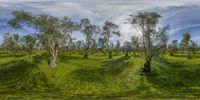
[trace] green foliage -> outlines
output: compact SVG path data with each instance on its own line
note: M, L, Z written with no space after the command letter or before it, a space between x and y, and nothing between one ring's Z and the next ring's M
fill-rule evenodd
M186 55L187 53L186 58L190 59L191 57L189 49L190 49L189 46L189 42L191 38L190 34L187 32L185 33L184 33L182 38L181 43L184 47L184 50L186 50Z
M171 56L173 56L174 52L175 54L177 50L178 52L178 41L177 40L173 40L171 44L168 45L168 49Z
M15 33L14 34L6 33L4 35L4 40L2 44L3 48L5 53L7 53L7 51L11 51L13 56L15 56L15 55L20 48L20 44L19 41L20 43L20 38L19 34Z
M114 46L113 42L111 42L110 38L114 35L118 36L122 36L121 35L119 31L119 26L110 21L105 21L104 26L102 28L102 35L101 33L102 37L103 41L104 39L105 45L105 50L108 51L109 55L109 58L112 58L112 53L114 49Z
M36 40L37 38L33 35L27 35L23 37L24 45L25 48L27 52L31 55L34 50L36 44Z
M145 60L143 72L150 72L151 70L151 61L153 58L154 57L159 55L161 51L166 48L168 37L169 26L166 26L162 28L157 29L156 27L158 23L161 16L158 13L154 12L141 12L134 16L132 15L130 15L129 22L131 25L136 26L133 28L136 28L138 32L139 32L141 36L143 49L145 56Z

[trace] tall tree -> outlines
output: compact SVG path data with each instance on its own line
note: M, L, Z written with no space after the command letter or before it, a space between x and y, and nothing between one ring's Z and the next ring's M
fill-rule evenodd
M178 49L178 41L177 40L173 40L171 44L168 46L170 55L173 56L174 54L174 52L175 54Z
M140 48L139 38L135 36L132 36L131 39L131 43L133 51L133 53L135 56L137 51L138 53Z
M19 34L15 33L13 35L13 43L14 41L13 50L13 55L14 57L19 49L19 46L20 38Z
M195 54L198 48L198 44L194 41L191 40L190 43L191 41L191 50L193 54Z
M15 44L16 45L13 38L13 35L9 35L8 40L7 38L8 44L7 43L8 47L8 50L10 50L12 54L12 56L15 56L15 46L16 48Z
M93 53L96 52L98 47L98 45L95 39L91 39L93 40L90 42L92 42L91 47L91 54L95 54Z
M120 36L122 35L120 33L117 25L110 21L105 21L104 26L102 28L103 31L102 34L105 38L106 40L106 50L107 50L109 54L109 58L112 58L112 55L113 49L109 47L113 47L109 45L112 43L111 42L110 39L113 35Z
M133 49L132 48L131 42L126 41L122 47L122 49L125 53L126 58L127 57L129 52Z
M28 24L28 26L31 26L37 30L40 35L40 40L43 45L44 46L48 48L51 55L51 59L49 62L49 66L54 68L55 66L56 68L56 64L57 54L58 50L62 41L60 40L64 40L65 34L67 32L71 32L75 30L71 30L72 28L76 26L70 24L69 26L68 24L66 25L65 23L74 23L70 20L67 20L67 22L64 18L64 21L60 21L58 18L51 16L40 14L42 15L32 15L31 13L22 11L16 11L12 13L13 17L8 23L11 26L15 28L20 28L24 25Z
M121 50L121 45L120 41L117 41L116 45L115 46L115 52L117 56L120 52Z
M92 25L89 19L85 18L86 19L81 19L80 26L81 32L84 34L85 38L85 44L84 48L85 46L84 54L84 58L88 58L88 54L92 44L93 40L93 36L94 34L98 34L99 32L97 31L99 31L97 26L96 25Z
M9 33L4 33L3 36L3 42L2 46L4 50L5 55L6 54L8 50L8 39Z
M160 16L161 17L158 13L154 12L139 12L136 16L130 15L130 19L129 20L130 24L131 24L140 32L142 39L142 43L144 51L145 57L145 61L144 65L143 72L150 72L151 70L151 62L153 58L154 57L159 54L166 45L167 39L168 34L169 26L165 26L167 27L157 29L156 26L158 24L159 20Z
M28 54L31 55L33 52L36 45L36 42L37 38L32 34L28 35L27 35L23 37L23 41L25 46L25 48Z
M5 52L6 53L8 52L6 51L11 51L12 55L12 56L16 56L17 51L20 49L20 38L19 34L16 33L12 34L6 33L4 36L4 40L2 45L3 45Z
M83 46L83 42L79 40L76 42L76 47L78 52L80 53Z
M98 41L98 43L100 51L104 53L105 54L107 53L104 52L106 47L106 43L107 39L104 37L100 37Z
M181 42L183 44L184 48L186 51L186 58L190 59L191 57L189 49L189 42L191 38L190 34L187 32L185 34L184 32Z

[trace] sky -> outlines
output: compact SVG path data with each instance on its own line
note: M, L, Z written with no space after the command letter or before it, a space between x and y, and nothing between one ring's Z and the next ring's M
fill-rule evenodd
M122 35L121 37L114 37L110 40L115 41L117 40L124 41L130 40L130 37L139 33L130 25L125 23L130 14L136 14L140 11L155 11L159 13L162 17L160 20L159 26L162 27L168 25L170 25L169 37L169 41L176 39L180 40L184 32L191 32L192 40L200 42L200 0L0 0L0 44L2 41L2 34L7 32L14 33L19 33L20 35L24 35L34 33L33 29L29 27L24 27L21 29L14 29L7 25L7 21L12 18L11 13L13 11L22 10L36 14L41 14L41 13L50 15L55 16L61 18L65 16L69 17L73 20L78 22L82 18L89 18L93 24L99 25L103 25L105 20L110 20L119 25L119 28ZM83 37L80 33L76 33L72 35L79 40Z

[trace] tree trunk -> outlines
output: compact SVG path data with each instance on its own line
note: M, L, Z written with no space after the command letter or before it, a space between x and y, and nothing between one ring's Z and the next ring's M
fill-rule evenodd
M88 51L86 51L84 55L84 58L88 58Z
M191 59L191 56L188 49L187 51L186 58L189 59Z
M52 56L51 60L48 65L50 66L48 67L55 68L56 67L56 63L57 55L57 50L54 48L52 48L54 47L49 45L51 52L51 56Z
M170 50L169 54L170 52L170 56L174 56L172 52Z
M88 58L88 54L86 53L84 56L84 58Z
M133 50L133 55L136 55L136 50Z
M128 52L126 52L125 56L127 57L128 56Z
M151 72L151 67L150 69L151 63L151 57L149 60L148 58L144 64L143 72L145 73L150 72Z
M109 51L109 57L111 60L112 56L112 51Z
M15 57L15 53L13 49L12 52L12 56Z
M186 56L187 59L191 59L190 50L189 52L189 47L187 47Z
M107 55L106 52L102 52L105 54L103 55Z
M88 58L89 47L88 46L85 50L84 58Z
M49 63L49 67L54 68L56 67L56 60L57 58L56 57L52 57L51 61Z

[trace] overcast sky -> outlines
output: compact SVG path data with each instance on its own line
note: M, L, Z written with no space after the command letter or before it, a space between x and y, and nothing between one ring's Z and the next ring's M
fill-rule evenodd
M160 26L170 25L171 28L170 33L170 40L175 39L180 39L183 32L190 32L193 38L192 39L197 41L200 37L200 0L0 0L0 34L1 34L6 32L16 32L22 35L32 33L35 31L30 28L25 26L23 29L17 30L7 26L7 22L11 17L10 13L15 10L23 10L34 13L38 14L43 13L55 16L61 18L64 16L70 16L74 21L78 21L82 18L89 18L93 24L102 25L105 20L111 20L116 24L120 25L120 30L122 34L122 37L118 38L112 38L113 42L114 40L119 39L122 41L130 40L130 36L137 34L137 33L131 26L124 23L130 14L134 14L139 11L148 10L159 12L163 16L160 22ZM78 39L81 39L79 34L72 35ZM0 43L2 40L1 35L0 36Z

